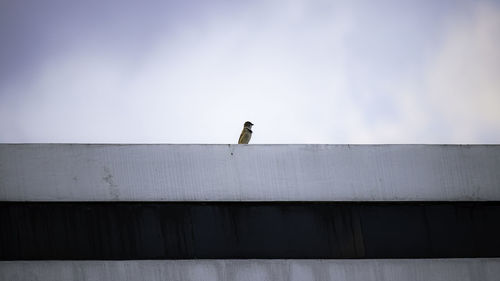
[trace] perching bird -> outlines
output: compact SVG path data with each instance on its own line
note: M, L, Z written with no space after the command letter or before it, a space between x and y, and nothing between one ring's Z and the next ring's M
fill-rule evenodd
M244 123L244 127L240 135L239 139L238 144L248 144L250 140L252 135L252 131L251 129L253 125L251 122L248 121Z

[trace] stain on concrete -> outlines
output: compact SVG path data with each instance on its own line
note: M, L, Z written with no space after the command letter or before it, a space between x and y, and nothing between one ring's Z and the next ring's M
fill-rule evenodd
M109 193L111 195L112 199L117 200L119 199L119 192L118 185L114 182L114 178L109 168L105 166L104 165L103 172L104 170L104 175L102 178L104 182L108 185Z

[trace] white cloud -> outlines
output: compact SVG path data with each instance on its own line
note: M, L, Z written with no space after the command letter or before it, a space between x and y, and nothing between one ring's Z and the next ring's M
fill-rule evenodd
M249 119L256 124L254 142L269 143L331 142L328 133L335 117L332 105L335 98L343 92L340 62L342 53L340 43L346 27L341 16L310 23L298 1L296 6L283 10L281 5L275 6L262 3L265 12L262 16L259 9L242 12L241 17L213 15L201 23L178 26L175 35L162 39L132 68L127 57L101 51L74 48L50 57L39 69L35 80L14 87L15 94L29 98L9 112L23 132L23 137L17 136L3 141L80 142L159 142L230 143L236 141L243 122Z
M480 3L472 13L472 17L455 19L449 27L443 39L442 46L430 66L427 83L430 101L447 124L452 129L450 139L454 142L500 142L500 35L500 8L496 5Z
M366 134L353 139L354 142L380 143L499 143L500 137L500 68L500 37L494 35L500 34L500 10L498 6L480 2L467 12L448 15L448 20L442 31L440 41L434 51L429 54L420 71L403 74L398 81L384 80L378 84L389 96L395 110L395 118L388 120L365 120L359 128Z
M263 1L250 8L225 14L213 13L205 16L198 22L185 22L170 29L168 36L156 38L146 53L111 52L110 46L89 48L77 46L46 58L45 63L39 66L36 78L21 85L4 86L0 98L0 128L8 133L0 135L0 141L56 142L143 142L192 143L236 143L243 122L250 119L255 125L252 143L361 143L498 142L500 135L491 132L499 128L499 83L495 80L500 77L499 44L499 12L496 7L478 8L472 17L454 18L443 34L442 43L427 64L408 56L406 65L413 65L417 70L384 64L396 61L388 50L369 62L357 57L370 58L370 50L362 54L351 49L353 42L363 45L366 25L355 14L359 8L341 3L296 1L289 5L271 1ZM392 45L391 50L405 47L398 37L391 41L376 41L377 35L369 33L369 41L379 46ZM382 30L388 37L387 24L372 30ZM382 13L374 13L377 20ZM413 53L401 51L400 55ZM370 18L369 24L377 21Z

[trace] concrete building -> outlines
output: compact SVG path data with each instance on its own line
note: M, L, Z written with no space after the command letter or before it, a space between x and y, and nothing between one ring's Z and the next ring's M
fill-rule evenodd
M1 144L0 149L0 280L410 280L498 280L500 271L500 146L490 145L151 145Z

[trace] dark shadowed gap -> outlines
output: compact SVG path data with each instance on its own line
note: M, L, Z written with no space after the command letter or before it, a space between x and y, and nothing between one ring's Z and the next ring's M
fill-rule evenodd
M443 258L500 257L500 202L261 202L35 202L1 202L0 207L0 260L116 260L139 259L327 259L364 258Z

